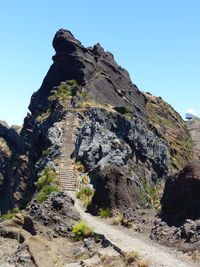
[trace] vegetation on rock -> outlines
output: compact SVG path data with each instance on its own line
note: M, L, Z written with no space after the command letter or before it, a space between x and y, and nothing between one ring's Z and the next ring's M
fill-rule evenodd
M37 195L36 198L38 202L42 202L45 201L48 196L52 192L58 192L60 191L58 187L51 184L57 183L56 182L57 180L55 170L51 168L45 168L43 172L42 171L42 175L35 184L38 189L39 187L39 191L40 190Z
M84 207L86 207L90 204L92 197L94 193L94 190L90 188L86 187L82 187L80 191L76 194L76 197L80 199L82 202Z
M146 108L147 110L148 118L150 125L152 125L167 143L169 149L170 155L170 170L173 171L179 169L183 167L185 163L194 158L193 149L194 144L193 144L190 133L187 128L182 118L169 104L162 100L162 98L153 96L149 93L145 93L147 100Z

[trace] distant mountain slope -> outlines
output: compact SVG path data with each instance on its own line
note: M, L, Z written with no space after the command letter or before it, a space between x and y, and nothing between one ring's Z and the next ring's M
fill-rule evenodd
M200 118L196 118L194 119L193 119L187 122L187 127L189 130L191 134L192 138L192 139L194 143L193 146L194 144L193 150L194 148L194 152L198 159L200 159Z
M178 112L177 112L166 102L160 97L155 97L149 93L145 93L147 100L146 109L147 107L148 120L151 125L153 125L162 136L163 138L167 142L170 154L170 169L171 171L182 168L184 165L186 163L194 158L194 155L192 151L193 145L192 139L190 133L187 128L185 123Z

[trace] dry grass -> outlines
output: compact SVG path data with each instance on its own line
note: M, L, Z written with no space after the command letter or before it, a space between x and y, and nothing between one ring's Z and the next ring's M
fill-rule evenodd
M149 265L149 261L147 260L141 260L137 263L138 265L138 267L148 267Z

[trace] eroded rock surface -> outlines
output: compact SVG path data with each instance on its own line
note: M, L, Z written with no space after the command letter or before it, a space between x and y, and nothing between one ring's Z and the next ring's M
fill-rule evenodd
M163 196L161 202L162 206L162 210L163 216L165 216L174 220L196 219L200 219L200 193L199 195L200 189L200 161L192 161L185 166L182 170L172 175L168 178L166 182Z

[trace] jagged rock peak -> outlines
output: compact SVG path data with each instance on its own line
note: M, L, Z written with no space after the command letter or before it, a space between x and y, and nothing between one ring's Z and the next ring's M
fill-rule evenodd
M55 34L53 41L53 46L56 52L55 56L52 57L54 62L50 68L39 90L32 96L29 108L33 116L45 111L48 107L48 97L55 88L62 82L69 80L76 80L82 91L87 93L98 103L111 105L115 108L128 107L132 113L136 116L146 120L146 100L144 96L135 85L131 81L128 72L116 63L113 56L110 52L105 52L99 43L91 47L87 48L82 45L81 42L74 38L71 32L67 30L61 29Z
M81 43L77 40L75 38L71 32L67 30L63 29L59 29L56 33L53 40L53 46L56 52L64 52L70 43L74 42L76 44L81 45Z

